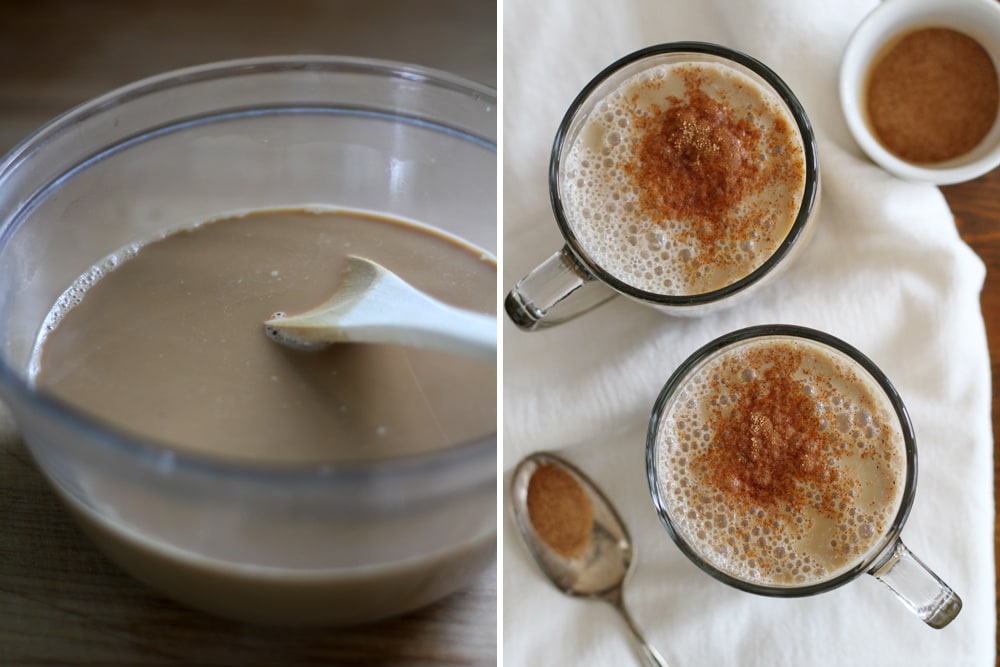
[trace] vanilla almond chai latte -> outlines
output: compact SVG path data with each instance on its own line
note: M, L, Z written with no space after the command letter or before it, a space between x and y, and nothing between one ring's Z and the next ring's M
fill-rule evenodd
M770 586L805 586L827 581L854 567L875 549L899 511L907 473L905 445L893 407L881 389L848 358L822 346L795 339L754 340L734 346L703 363L681 387L663 416L657 433L659 492L676 528L704 561L726 574L749 583Z

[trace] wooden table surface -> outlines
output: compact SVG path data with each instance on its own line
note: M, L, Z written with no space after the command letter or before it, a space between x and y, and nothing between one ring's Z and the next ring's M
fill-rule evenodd
M470 588L428 608L391 621L348 630L261 628L217 619L168 601L122 573L82 535L46 484L17 434L0 428L0 667L147 665L224 666L365 665L495 665L497 661L497 570L493 566ZM496 85L496 3L485 0L281 0L144 0L140 1L6 0L0 3L0 155L45 121L77 104L129 82L171 69L225 59L276 54L345 54L418 63Z
M988 341L991 363L991 373L994 390L992 398L992 418L994 443L1000 442L998 438L1000 422L1000 395L995 389L1000 386L1000 168L974 181L941 188L955 216L957 226L962 237L984 261L987 271L981 301ZM1000 510L996 515L994 528L995 568L997 578L997 610L1000 617L1000 522ZM1000 496L1000 450L994 445L994 504L997 509L997 500ZM998 653L997 664L1000 665L1000 632L998 632Z

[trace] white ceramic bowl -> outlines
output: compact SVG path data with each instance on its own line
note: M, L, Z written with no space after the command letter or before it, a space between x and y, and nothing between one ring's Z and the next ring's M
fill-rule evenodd
M974 150L957 158L931 165L911 163L896 157L880 144L873 134L864 117L864 87L871 62L884 46L896 36L919 28L934 27L950 28L976 39L987 51L1000 71L1000 4L995 0L885 0L858 25L850 39L842 59L840 74L840 98L846 121L855 139L866 154L885 170L904 179L929 182L942 185L975 179L1000 165L1000 122L995 122L990 132Z

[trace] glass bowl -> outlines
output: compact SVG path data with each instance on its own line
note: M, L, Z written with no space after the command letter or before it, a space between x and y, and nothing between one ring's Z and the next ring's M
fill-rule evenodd
M265 623L347 625L395 615L430 603L465 586L494 560L496 552L496 434L427 454L351 464L273 465L230 462L181 452L131 436L34 388L28 366L40 325L58 296L82 273L115 250L191 224L239 211L324 205L378 212L431 225L496 254L496 97L493 89L441 72L393 62L335 57L295 56L232 61L179 70L132 84L89 102L52 121L11 151L0 163L0 391L40 469L90 537L119 565L152 587L188 605L239 620Z

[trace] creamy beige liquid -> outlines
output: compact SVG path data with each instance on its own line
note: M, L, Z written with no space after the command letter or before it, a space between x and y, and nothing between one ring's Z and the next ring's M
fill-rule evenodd
M800 209L805 185L805 159L801 135L780 99L751 78L721 63L658 64L629 78L595 106L565 158L560 191L568 223L591 258L615 277L637 288L659 295L689 295L709 292L733 283L759 267L785 239Z
M905 444L895 412L879 386L849 358L826 347L793 338L772 338L741 343L709 359L684 383L662 417L657 435L658 491L677 530L704 561L735 578L762 585L797 586L823 582L855 566L878 546L899 510L907 473Z
M276 210L217 220L121 251L93 268L62 296L45 323L33 363L37 386L110 423L176 451L253 464L320 464L392 458L447 448L476 439L496 437L496 365L441 353L386 345L341 344L318 352L286 348L265 336L262 323L276 311L301 312L325 300L338 283L348 254L370 257L433 296L462 308L495 313L496 261L454 239L402 221L354 212ZM79 495L62 494L86 531L116 561L139 579L189 605L238 619L277 624L353 624L415 609L469 584L495 557L495 487L485 483L460 495L411 505L394 500L394 488L364 487L387 507L367 514L303 502L295 488L235 501L224 474L219 478L221 505L206 499L203 487L190 491L171 485L168 456L162 489L82 468L73 472Z
M496 364L399 346L343 344L312 352L290 349L267 339L261 324L277 311L301 312L323 301L338 285L348 254L362 255L379 262L424 291L454 305L483 312L495 312L496 265L491 259L454 241L408 224L359 214L276 211L214 221L120 253L118 265L86 275L60 300L46 324L47 331L37 353L35 383L70 403L138 435L203 454L282 461L336 461L390 457L452 446L496 431Z

